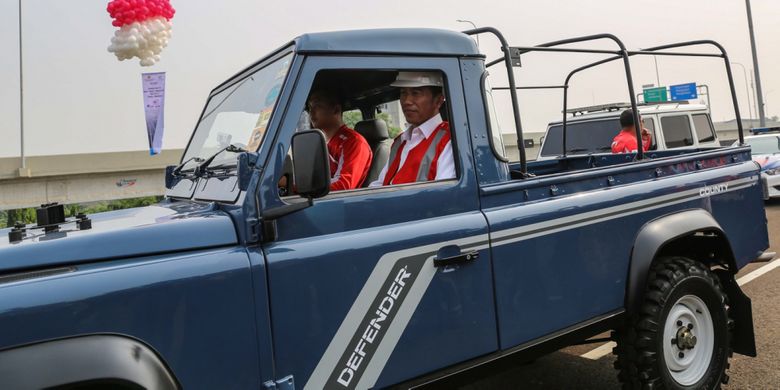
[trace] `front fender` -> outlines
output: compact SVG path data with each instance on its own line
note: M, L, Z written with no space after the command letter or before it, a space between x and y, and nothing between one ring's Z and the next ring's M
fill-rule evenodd
M83 383L104 384L108 386L126 385L150 389L173 390L181 388L175 378L161 359L151 348L137 340L118 335L87 335L15 347L0 352L0 389L38 389Z

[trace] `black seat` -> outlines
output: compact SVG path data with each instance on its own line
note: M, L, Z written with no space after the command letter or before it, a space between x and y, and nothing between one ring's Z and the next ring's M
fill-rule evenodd
M357 122L354 129L365 138L371 148L373 155L371 166L367 177L361 186L366 187L373 181L376 180L379 174L387 162L392 142L389 136L388 127L385 121L380 119L371 119Z

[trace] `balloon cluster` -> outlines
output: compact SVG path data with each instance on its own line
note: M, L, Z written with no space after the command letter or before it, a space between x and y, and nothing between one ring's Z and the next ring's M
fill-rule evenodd
M112 0L108 3L107 10L113 20L112 25L119 28L112 38L108 51L114 53L119 60L131 59L135 57L139 58L141 66L151 66L160 60L160 54L163 48L166 47L171 36L172 21L175 11L168 0Z

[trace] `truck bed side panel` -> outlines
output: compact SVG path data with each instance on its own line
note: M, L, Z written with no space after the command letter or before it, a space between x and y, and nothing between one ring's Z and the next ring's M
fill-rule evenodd
M751 162L729 164L725 158L714 158L714 165L678 165L660 170L668 173L647 181L643 172L629 173L638 168L627 168L624 176L593 176L577 182L573 173L567 183L565 175L553 179L558 183L550 185L548 179L529 180L519 189L514 191L499 187L483 188L485 212L489 221L496 279L496 295L501 348L508 348L606 313L623 308L627 275L633 243L640 228L649 221L676 211L697 208L712 211L714 206L721 213L731 205L754 204L746 198L760 198L760 183L756 166ZM763 210L751 206L741 218L763 221ZM744 257L747 248L759 246L757 240L738 247ZM723 214L719 221L729 223L731 216ZM702 191L715 185L716 190Z

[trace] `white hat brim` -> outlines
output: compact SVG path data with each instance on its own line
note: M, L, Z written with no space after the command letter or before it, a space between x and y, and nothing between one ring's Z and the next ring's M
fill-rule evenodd
M391 87L408 88L412 88L429 86L434 87L442 87L441 83L427 83L418 81L410 80L397 80L390 84Z

